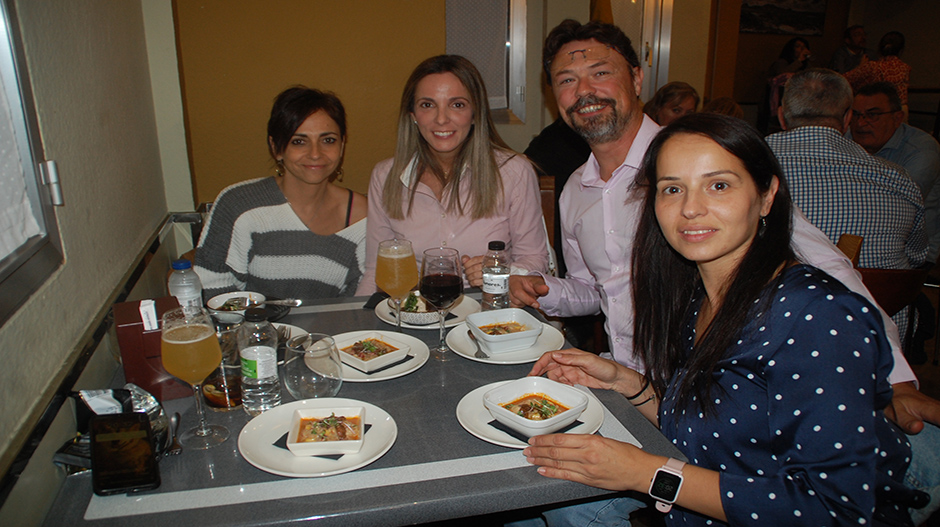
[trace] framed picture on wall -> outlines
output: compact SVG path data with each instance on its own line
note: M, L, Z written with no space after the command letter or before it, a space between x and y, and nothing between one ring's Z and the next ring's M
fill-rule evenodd
M822 35L825 19L827 0L808 1L804 0L742 0L740 23L740 33L749 33L778 34L795 35Z

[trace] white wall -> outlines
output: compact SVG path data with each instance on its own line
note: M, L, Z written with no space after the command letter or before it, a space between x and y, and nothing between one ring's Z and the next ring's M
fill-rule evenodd
M0 455L0 471L5 472L25 434L72 363L79 342L151 234L155 231L167 212L140 2L127 0L17 0L17 6L46 156L57 161L66 205L56 211L66 259L62 267L0 330Z

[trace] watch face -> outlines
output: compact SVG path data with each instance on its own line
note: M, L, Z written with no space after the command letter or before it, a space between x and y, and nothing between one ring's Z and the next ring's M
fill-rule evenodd
M660 470L656 474L655 478L651 486L649 494L654 498L671 503L675 501L682 479L681 476Z

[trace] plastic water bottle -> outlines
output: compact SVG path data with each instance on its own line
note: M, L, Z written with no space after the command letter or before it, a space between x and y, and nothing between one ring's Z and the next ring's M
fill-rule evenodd
M267 314L264 308L251 308L245 311L245 323L237 330L237 339L242 371L242 405L247 414L253 418L266 410L279 405L281 401L280 386L278 376L276 352L278 339L276 330L267 320Z
M202 295L202 285L198 275L192 268L191 261L184 259L180 259L172 262L173 272L168 280L168 288L170 295L175 296L178 300L181 307L202 307L203 302Z
M490 241L483 262L482 311L495 310L510 307L509 296L509 288L510 266L509 258L503 241Z

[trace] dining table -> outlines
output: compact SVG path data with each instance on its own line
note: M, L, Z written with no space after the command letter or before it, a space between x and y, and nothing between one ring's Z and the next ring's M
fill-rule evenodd
M479 418L483 387L527 376L534 361L472 359L465 353L452 352L448 362L416 356L404 374L367 376L345 379L336 397L376 407L394 421L395 437L384 436L391 446L360 466L338 460L338 469L303 469L308 460L268 467L265 455L284 456L283 445L256 444L260 420L275 410L270 410L251 420L240 407L226 412L207 412L209 423L225 425L231 434L224 444L207 450L184 449L179 455L162 457L158 463L162 482L156 490L106 496L93 494L90 470L67 476L43 525L100 526L275 526L313 521L324 526L408 525L474 518L489 525L538 515L538 510L622 495L583 484L540 476L516 445L509 446ZM294 308L276 323L307 331L334 335L363 330L395 332L395 327L377 314L384 307L366 308L368 297L355 297L312 302ZM686 459L676 448L620 394L612 391L591 389L601 436L633 443L657 455ZM197 424L192 397L161 402L167 414L182 413L181 431ZM406 327L402 333L432 347L438 343L438 324L419 329ZM465 294L465 309L478 307L479 292ZM303 405L282 389L282 405ZM569 345L563 338L551 342L551 349ZM124 385L120 368L112 387ZM462 322L449 331L467 331ZM545 335L559 331L546 325ZM370 430L366 430L365 445L370 441Z

